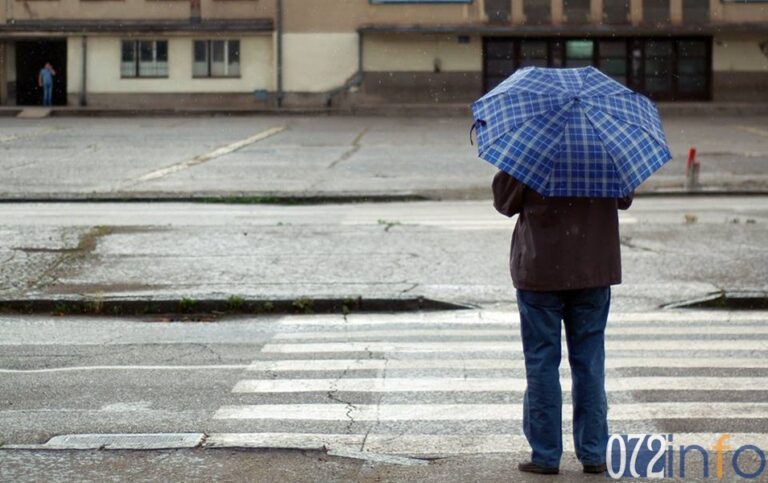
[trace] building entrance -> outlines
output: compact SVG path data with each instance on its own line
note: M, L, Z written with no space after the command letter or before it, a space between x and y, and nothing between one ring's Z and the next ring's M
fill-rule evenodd
M43 90L38 85L38 75L46 62L50 63L56 72L52 97L53 105L67 105L67 99L66 71L67 65L67 44L65 39L26 40L15 42L16 56L16 97L17 105L42 105Z

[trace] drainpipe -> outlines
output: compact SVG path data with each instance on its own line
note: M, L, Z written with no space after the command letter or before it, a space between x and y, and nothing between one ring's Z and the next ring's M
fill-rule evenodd
M87 106L87 72L88 74L87 65L87 48L88 44L87 40L87 36L83 35L81 42L82 57L81 61L82 65L81 78L81 82L80 97L79 102L80 106Z
M283 41L282 37L283 31L283 0L276 0L276 57L277 91L276 102L278 108L282 107L284 94L283 89Z

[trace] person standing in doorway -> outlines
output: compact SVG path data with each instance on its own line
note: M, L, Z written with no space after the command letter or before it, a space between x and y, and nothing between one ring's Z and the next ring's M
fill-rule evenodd
M499 171L493 181L494 207L502 214L509 217L519 215L513 235L510 260L511 275L517 292L527 383L523 404L523 430L532 450L532 459L518 465L519 471L542 474L557 474L563 449L561 432L562 400L560 381L561 343L561 325L564 321L572 381L573 435L576 453L585 473L599 474L606 471L606 449L608 438L604 337L611 296L610 286L621 283L621 267L618 210L629 208L634 194L622 198L544 197L503 171Z
M53 79L56 74L56 72L50 63L46 63L39 73L38 80L38 84L43 90L43 106L52 106L53 83Z

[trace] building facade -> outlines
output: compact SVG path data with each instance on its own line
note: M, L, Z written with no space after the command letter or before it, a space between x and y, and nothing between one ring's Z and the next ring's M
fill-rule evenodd
M41 90L37 85L38 70L48 61L56 68L54 104L130 108L293 106L399 103L466 103L478 97L520 67L528 65L562 67L593 65L630 87L661 101L768 101L768 0L0 0L0 105L31 105L40 103Z

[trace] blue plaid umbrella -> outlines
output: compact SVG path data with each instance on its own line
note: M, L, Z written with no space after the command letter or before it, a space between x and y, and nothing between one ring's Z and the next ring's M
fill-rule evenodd
M519 70L472 105L476 131L479 156L545 196L619 197L626 196L671 158L657 110L650 100L620 84L593 67L561 69L528 67Z

